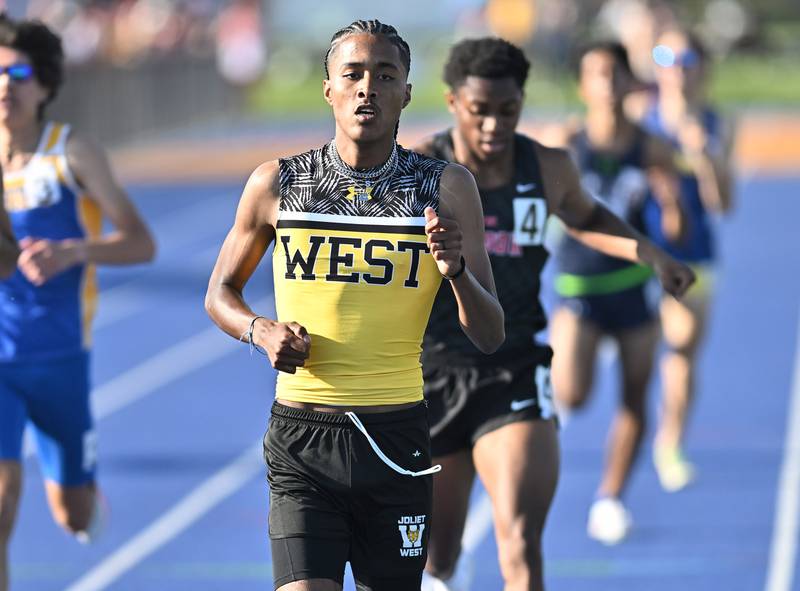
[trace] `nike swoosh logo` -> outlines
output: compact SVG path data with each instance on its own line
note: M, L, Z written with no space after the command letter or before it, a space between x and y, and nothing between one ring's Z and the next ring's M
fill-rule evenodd
M512 400L511 405L511 410L514 412L533 406L537 403L537 399L528 399L524 400Z
M524 193L532 190L536 188L536 183L531 183L525 184L517 183L516 185L516 189L517 193Z

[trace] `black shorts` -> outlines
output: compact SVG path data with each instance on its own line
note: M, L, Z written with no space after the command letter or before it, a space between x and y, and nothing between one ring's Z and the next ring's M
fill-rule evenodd
M367 440L346 415L300 410L275 403L264 443L264 453L269 471L270 499L269 527L275 589L290 582L315 578L332 579L342 584L346 561L350 563L359 591L403 591L420 588L422 571L426 562L432 498L432 477L428 475L415 477L398 473L381 460ZM431 467L429 431L426 405L422 403L414 407L394 412L357 415L370 435L388 459L408 470L421 471Z
M640 327L654 320L656 315L656 308L657 304L649 292L648 283L611 294L599 295L590 295L574 297L560 297L560 305L567 308L580 318L590 321L606 333L611 334Z
M425 385L424 390L429 407L432 450L434 456L440 456L471 448L479 438L489 432L511 423L530 420L550 419L555 417L550 380L550 367L553 352L549 346L537 346L532 352L499 364L467 367L448 365L424 366Z

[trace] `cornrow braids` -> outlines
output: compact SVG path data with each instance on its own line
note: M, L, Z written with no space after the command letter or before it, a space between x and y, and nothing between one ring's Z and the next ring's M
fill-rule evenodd
M376 19L371 20L358 20L339 30L332 36L330 44L324 58L324 66L326 78L329 78L328 64L330 56L337 46L346 38L352 35L360 34L381 35L385 37L398 49L407 74L410 72L411 59L409 46L393 26L382 23Z

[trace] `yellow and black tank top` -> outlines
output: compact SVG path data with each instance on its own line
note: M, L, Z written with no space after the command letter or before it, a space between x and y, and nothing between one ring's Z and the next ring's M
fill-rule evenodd
M277 315L280 322L296 321L307 329L311 338L310 358L295 374L279 373L276 396L284 400L355 406L405 403L422 400L421 343L441 277L426 245L424 209L429 206L438 211L440 177L447 163L397 147L397 165L367 189L354 182L347 171L336 165L328 146L279 161L280 203L273 262Z

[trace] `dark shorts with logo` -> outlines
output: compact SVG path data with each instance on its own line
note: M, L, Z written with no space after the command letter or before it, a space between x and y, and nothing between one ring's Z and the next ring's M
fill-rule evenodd
M343 582L345 563L350 562L359 591L403 591L420 588L422 571L426 561L431 509L432 475L413 477L395 472L379 458L366 439L346 415L300 410L275 403L264 442L264 453L269 471L270 499L269 531L271 543L275 589L292 581L320 578ZM416 472L431 467L429 431L426 405L421 403L415 407L393 412L357 415L386 457L402 467Z
M507 424L521 421L550 419L555 417L550 380L550 366L553 353L551 347L542 345L523 355L509 357L503 361L489 365L463 366L443 364L423 366L425 383L424 392L428 402L433 456L440 456L471 448L480 437Z
M657 298L651 296L649 285L645 284L610 294L598 295L588 295L572 297L561 297L559 303L582 319L592 323L605 333L612 334L641 327L654 321L656 314Z

